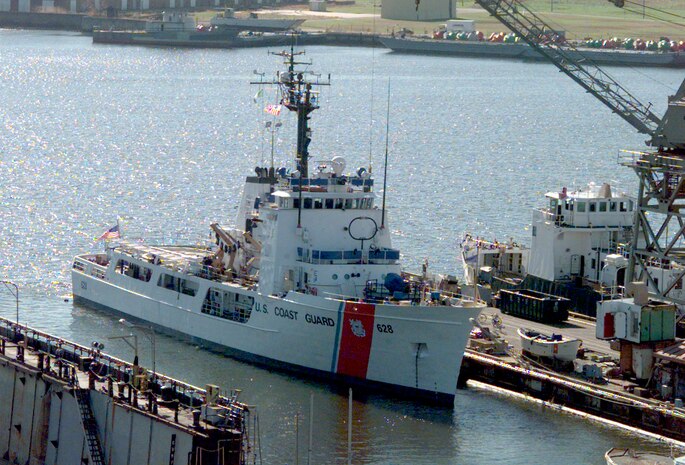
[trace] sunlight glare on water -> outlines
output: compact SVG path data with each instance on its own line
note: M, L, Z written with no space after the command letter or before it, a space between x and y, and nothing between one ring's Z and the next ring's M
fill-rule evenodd
M128 347L107 337L122 331L114 316L71 304L69 268L74 254L102 249L94 239L120 219L126 237L205 239L212 221L233 222L245 176L269 162L271 140L259 131L266 117L262 107L274 99L253 103L255 69L271 77L281 64L264 50L186 50L92 45L90 37L70 33L0 30L0 277L18 282L21 290L21 321L77 342L106 341L106 350L120 357L131 357ZM644 138L549 65L511 61L405 56L372 49L313 47L306 50L314 71L332 75L332 87L322 89L322 109L312 116L314 160L344 156L349 172L372 161L379 186L382 179L387 89L391 89L388 197L391 230L408 268L417 271L426 257L433 272L459 274L458 245L462 232L529 243L531 209L542 205L544 192L606 180L634 193L637 178L616 162L619 149L642 149ZM457 465L553 463L557 465L602 464L604 451L615 446L663 447L612 428L552 411L520 400L475 389L459 391L453 412L372 396L355 400L353 450L356 464L452 464ZM300 452L305 454L309 393L315 396L314 463L346 463L347 396L330 386L239 363L168 335L158 336L157 369L197 385L210 383L243 389L243 399L258 406L264 463L295 463L295 413L300 417ZM611 74L661 114L683 75L680 71L611 69ZM290 163L294 150L294 118L284 113L274 149L278 166ZM0 287L0 314L14 318L15 301Z

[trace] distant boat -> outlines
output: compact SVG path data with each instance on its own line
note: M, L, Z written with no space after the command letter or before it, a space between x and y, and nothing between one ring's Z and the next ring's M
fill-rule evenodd
M379 41L386 47L395 52L463 56L482 58L511 58L529 60L545 60L538 51L524 43L501 43L406 37L379 37ZM576 52L570 52L579 55L578 59L587 58L598 64L604 65L666 67L681 68L685 67L685 53L666 51L650 51L607 49L597 49L581 48Z
M235 29L242 31L269 32L281 32L294 29L301 25L304 21L303 19L277 19L259 18L256 13L251 13L249 17L245 18L236 17L233 9L228 8L213 17L210 21L210 25L215 27Z
M519 328L518 333L520 337L523 351L535 356L566 362L573 362L582 343L580 339L571 338L558 334L547 335L534 330L523 328Z
M185 12L171 11L162 13L161 19L146 21L145 31L117 30L93 30L93 43L100 43L129 45L162 46L204 48L226 48L272 46L278 46L289 42L289 37L282 32L298 24L298 20L273 20L254 18L242 20L225 16L215 17L209 27L203 24L197 25L195 19Z
M685 457L675 458L653 453L636 451L632 449L618 448L613 448L605 453L606 465L685 465Z

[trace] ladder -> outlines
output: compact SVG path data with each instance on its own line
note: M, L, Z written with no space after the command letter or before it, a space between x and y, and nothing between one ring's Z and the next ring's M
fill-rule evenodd
M75 388L74 393L79 409L92 463L94 465L105 465L99 435L97 424L91 408L90 399L90 391L87 389Z

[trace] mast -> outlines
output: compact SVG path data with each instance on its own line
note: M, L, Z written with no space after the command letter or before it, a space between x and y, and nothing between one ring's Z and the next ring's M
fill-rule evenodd
M280 92L280 100L279 104L284 106L289 110L297 114L297 144L296 161L301 180L309 177L309 152L308 148L311 141L311 130L309 126L310 114L319 108L317 96L318 92L313 90L313 86L330 85L330 75L327 82L311 82L306 79L305 72L295 68L299 65L311 66L312 62L296 61L296 57L305 53L294 51L294 33L293 40L290 47L290 51L283 51L273 54L284 58L287 68L287 72L277 74L277 80L270 82L252 82L252 84L261 85L267 84L278 85Z
M384 169L383 189L382 206L381 229L385 229L386 203L387 177L388 158L389 146L389 129L390 107L390 79L388 82L388 89L386 123L386 137L385 146Z

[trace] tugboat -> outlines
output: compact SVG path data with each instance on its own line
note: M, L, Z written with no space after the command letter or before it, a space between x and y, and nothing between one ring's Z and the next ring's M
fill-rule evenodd
M424 275L402 273L399 250L392 246L385 205L377 206L371 171L361 167L355 174L344 175L346 162L340 157L311 164L309 118L319 105L317 86L329 83L311 81L296 66L301 65L292 45L289 51L278 52L288 67L271 83L279 86L280 102L272 111L284 108L297 115L296 170L255 168L255 175L247 177L235 227L211 224L214 243L209 246L156 246L120 241L107 245L105 253L79 255L74 259L72 273L74 300L110 310L207 342L240 359L380 390L390 390L411 399L453 405L459 370L470 330L485 303L441 290Z

